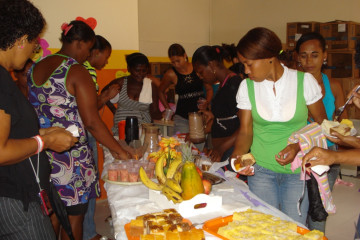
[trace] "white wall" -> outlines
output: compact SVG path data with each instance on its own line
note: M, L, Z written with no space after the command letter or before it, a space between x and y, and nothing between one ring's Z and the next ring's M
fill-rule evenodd
M188 55L191 57L194 51L200 46L210 43L210 37L209 33L210 25L210 17L209 0L139 0L139 43L140 51L149 56L167 56L167 51L169 46L174 43L180 43L185 49Z
M360 22L360 1L356 0L345 0L341 1L337 0L210 0L212 7L212 25L211 44L219 44L223 42L228 43L237 43L244 34L253 27L266 27L274 31L279 37L283 43L286 43L286 22L300 22L313 21L324 22L340 20Z
M48 23L48 27L45 33L45 38L50 44L50 48L59 48L60 27L63 22L72 20L79 16L86 18L93 17L97 19L98 25L94 31L110 40L115 50L139 50L152 57L167 57L167 50L170 44L177 42L183 45L189 56L199 47L206 44L237 43L242 36L253 27L261 26L269 28L279 36L284 44L286 40L286 22L293 22L316 21L323 22L337 20L348 20L360 22L360 0L354 0L249 0L101 0L63 0L59 1L51 0L33 0L34 4L38 6L44 15Z
M50 48L60 48L61 44L59 40L61 32L60 26L65 22L69 22L79 16L85 18L94 17L97 21L97 25L95 29L95 33L102 35L109 40L114 49L139 50L138 25L138 0L62 0L58 1L52 0L33 0L34 5L38 7L44 16L47 22L47 27L44 37L49 42Z

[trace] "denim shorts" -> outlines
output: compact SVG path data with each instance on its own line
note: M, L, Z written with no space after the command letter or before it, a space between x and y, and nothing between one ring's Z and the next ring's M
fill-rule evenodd
M261 199L272 206L277 208L290 217L294 220L305 225L306 223L307 215L309 204L307 190L306 188L304 198L301 204L301 216L299 216L297 209L297 203L302 194L304 181L300 180L300 174L291 174L277 173L265 168L255 164L254 167L255 174L252 176L248 176L248 184L251 191Z

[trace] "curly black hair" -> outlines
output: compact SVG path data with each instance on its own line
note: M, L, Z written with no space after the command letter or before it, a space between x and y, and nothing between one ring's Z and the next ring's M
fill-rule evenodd
M17 40L26 35L27 35L27 40L30 42L38 37L42 31L46 23L39 9L35 7L32 3L27 0L0 0L0 49L5 51L13 46Z
M138 65L144 65L149 66L149 62L147 57L144 54L137 52L126 56L126 60L128 68L133 68L137 66Z

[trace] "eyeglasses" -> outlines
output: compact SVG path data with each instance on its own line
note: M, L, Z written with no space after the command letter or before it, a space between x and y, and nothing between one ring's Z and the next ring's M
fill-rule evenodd
M36 40L36 44L34 49L33 52L35 54L39 53L41 49L40 40L39 36L38 38L34 39L35 42Z
M35 54L39 53L41 49L41 45L38 43L37 43L33 51L34 55Z

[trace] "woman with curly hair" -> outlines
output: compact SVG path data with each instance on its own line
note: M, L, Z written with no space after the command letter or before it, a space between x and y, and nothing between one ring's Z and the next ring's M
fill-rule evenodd
M43 240L56 239L48 216L42 212L39 195L42 189L49 190L50 163L43 149L49 149L59 152L69 149L77 140L67 131L62 128L55 127L44 129L39 129L37 116L34 109L16 85L8 71L22 69L26 62L30 58L38 43L38 38L45 25L45 21L40 11L27 0L0 0L0 153L0 239L10 240L17 239L38 239Z
M118 135L118 123L123 120L126 120L126 116L136 116L138 120L139 124L148 123L152 122L155 119L161 119L161 113L158 106L159 99L158 98L158 91L154 82L148 77L149 63L148 58L142 53L137 52L126 56L127 68L130 73L129 76L118 78L111 81L108 85L104 87L103 91L106 91L113 87L117 86L119 92L111 101L108 105L117 103L117 107L113 117L114 124L112 128L114 135Z

